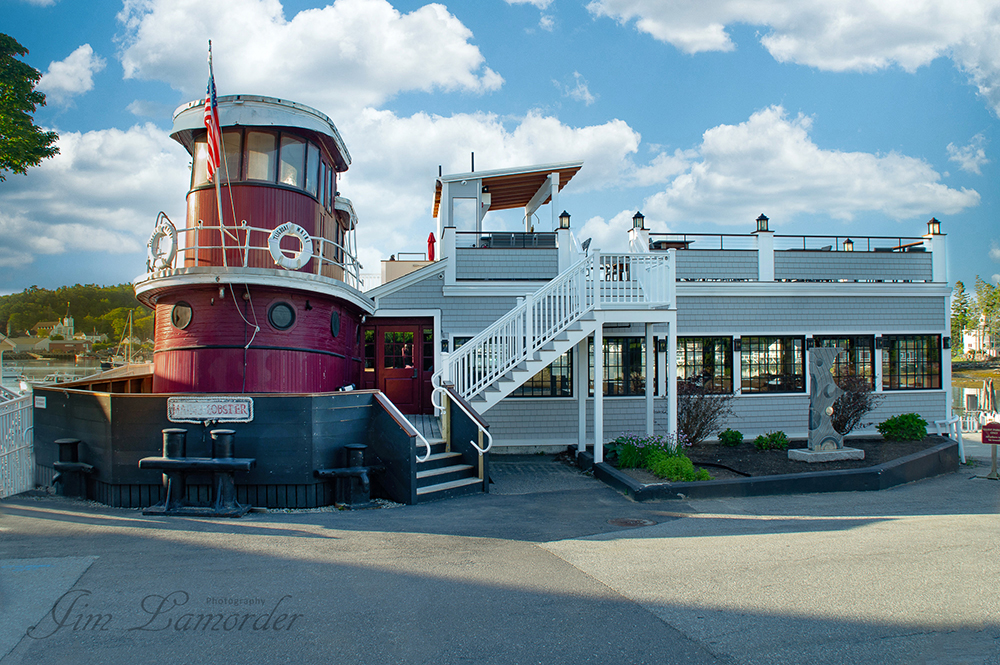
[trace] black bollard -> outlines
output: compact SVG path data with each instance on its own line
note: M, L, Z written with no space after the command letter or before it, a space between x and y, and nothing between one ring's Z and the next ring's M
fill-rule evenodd
M163 475L163 483L166 495L165 502L167 509L178 507L186 504L186 481L185 474L180 472L167 470ZM162 430L163 450L163 457L170 459L184 458L186 450L186 438L187 430L180 428L167 428Z
M214 509L219 513L231 513L246 512L246 507L240 506L237 502L233 471L220 471L213 474L214 495ZM235 457L235 431L230 429L215 429L210 432L212 441L213 459L231 459Z
M215 429L210 432L212 440L213 458L231 458L235 457L234 451L235 447L235 431L228 429Z
M57 472L53 479L53 483L56 487L58 494L70 497L86 497L84 473L92 472L92 466L79 464L79 446L82 440L74 438L63 438L55 441L59 448L59 459L53 466Z

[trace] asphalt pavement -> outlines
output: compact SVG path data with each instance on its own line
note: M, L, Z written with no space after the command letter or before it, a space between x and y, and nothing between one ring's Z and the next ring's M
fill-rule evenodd
M20 496L0 502L0 665L59 663L489 663L1000 663L1000 556L1000 482L982 478L990 468L976 454L976 464L949 475L876 492L635 503L588 476L549 457L494 457L492 493L418 505L358 511L257 512L237 520L145 517L139 512L49 496Z

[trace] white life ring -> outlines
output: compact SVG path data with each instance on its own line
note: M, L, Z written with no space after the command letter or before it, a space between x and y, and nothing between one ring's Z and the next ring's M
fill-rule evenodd
M156 226L147 244L148 268L152 271L171 268L177 252L177 231L173 224L167 219L161 219ZM167 241L165 249L163 246L163 240Z
M268 249L276 265L288 270L297 270L303 267L312 257L312 239L304 228L291 222L286 222L273 230L268 239ZM292 236L300 241L300 249L290 257L283 252L280 247L281 240L287 236Z

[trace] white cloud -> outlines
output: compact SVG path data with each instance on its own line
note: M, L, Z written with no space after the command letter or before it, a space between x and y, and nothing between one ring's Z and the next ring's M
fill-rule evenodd
M529 4L534 6L541 10L547 9L552 4L552 0L504 0L510 5Z
M975 190L954 190L940 183L940 176L924 160L893 153L882 155L821 149L809 137L812 119L802 115L790 120L782 107L776 106L761 110L739 125L721 125L706 131L698 149L657 158L650 167L636 171L640 182L658 169L668 174L681 168L684 159L688 166L671 180L665 190L650 197L644 204L647 217L668 222L676 221L745 224L764 209L777 225L800 214L820 214L848 221L859 213L876 212L898 220L930 214L952 214L979 204L980 196Z
M549 32L553 32L555 27L555 20L553 16L544 14L539 18L539 28L545 31Z
M1000 261L1000 246L994 241L989 252L990 258L996 261Z
M486 65L478 48L469 42L474 35L441 4L430 4L403 15L384 0L337 0L330 6L302 11L287 20L279 0L232 0L223 4L197 0L127 0L118 19L126 25L122 61L126 78L162 79L193 99L205 94L207 43L212 39L216 80L220 94L252 93L293 99L320 108L334 117L356 112L366 106L378 106L402 91L459 91L479 94L499 89L504 79Z
M587 7L593 15L610 17L624 24L634 20L637 29L690 54L706 51L733 51L735 47L726 27L742 23L771 29L759 39L775 59L831 71L870 71L897 65L910 73L941 56L950 57L968 76L994 111L1000 116L1000 0L963 0L959 2L941 2L937 0L913 0L906 2L887 2L883 0L856 0L846 3L823 0L766 0L748 3L741 0L706 0L702 2L662 2L658 0L593 0Z
M981 174L981 166L988 164L990 160L986 158L984 146L986 142L983 134L979 133L973 137L968 145L959 147L950 142L946 148L949 155L949 160L958 163L960 168L965 171L977 174Z
M596 98L589 90L588 83L579 72L573 72L573 84L563 84L558 81L553 80L553 84L562 92L563 96L582 102L588 106L595 102Z
M57 142L61 152L21 177L9 178L0 195L0 245L6 249L0 255L0 266L9 260L29 264L39 255L57 255L77 251L96 251L118 254L143 251L157 213L164 209L178 225L183 223L184 198L189 176L187 154L165 133L150 123L123 131L115 129L81 133L63 132ZM144 267L137 261L136 274Z
M38 83L38 88L46 94L47 101L57 104L66 104L73 97L87 92L93 88L93 75L106 67L106 61L102 58L95 55L90 44L84 44L78 48L65 59L61 61L53 61Z
M41 7L46 7L54 5L58 0L22 0L28 4L29 4Z

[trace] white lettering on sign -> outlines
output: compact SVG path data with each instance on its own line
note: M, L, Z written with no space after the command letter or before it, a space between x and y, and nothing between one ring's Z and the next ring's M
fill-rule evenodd
M214 397L172 397L167 400L167 417L170 422L201 423L206 421L225 422L249 422L253 420L253 399L249 397L235 396L218 396Z

